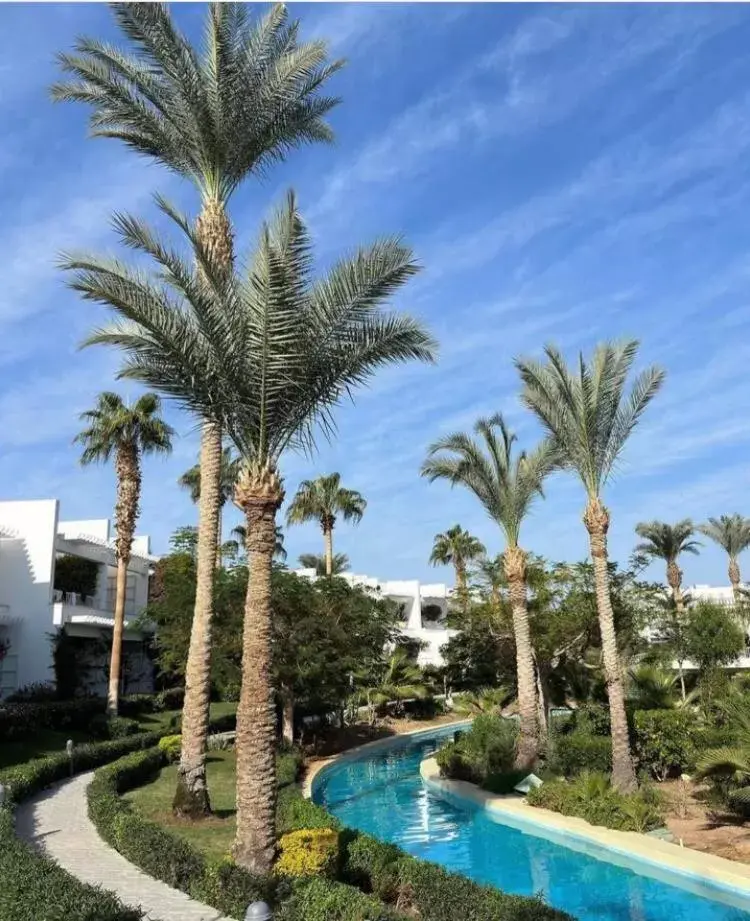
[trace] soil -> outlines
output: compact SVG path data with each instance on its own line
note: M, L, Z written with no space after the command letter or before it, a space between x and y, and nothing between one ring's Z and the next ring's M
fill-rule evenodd
M720 806L710 802L708 788L702 785L676 780L660 784L658 788L662 793L669 811L666 823L676 842L680 842L686 847L728 859L750 864L750 824L735 816L727 814Z

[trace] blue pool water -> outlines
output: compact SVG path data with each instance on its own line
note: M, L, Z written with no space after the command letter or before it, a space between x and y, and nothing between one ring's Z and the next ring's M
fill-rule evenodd
M743 911L498 823L470 804L455 805L426 792L419 775L419 762L430 756L450 731L445 729L413 740L398 740L392 745L332 766L319 776L314 789L314 800L324 805L345 824L401 846L410 853L509 892L527 895L541 892L549 904L567 911L581 921L750 921L750 912Z

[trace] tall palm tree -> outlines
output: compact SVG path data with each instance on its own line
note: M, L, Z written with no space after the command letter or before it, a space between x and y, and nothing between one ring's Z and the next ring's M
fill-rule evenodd
M217 546L219 550L216 556L216 567L221 566L222 529L222 520L223 510L226 502L231 500L235 483L239 472L240 464L239 458L233 455L231 447L227 446L222 451L220 466L220 476L219 509L217 528ZM201 488L201 468L199 462L183 473L178 480L178 485L189 491L191 499L194 503L200 502Z
M85 36L77 41L75 53L58 56L66 79L52 88L53 100L83 102L92 108L90 123L92 136L116 138L191 182L200 195L201 210L194 229L204 249L223 276L232 275L234 255L233 233L227 209L231 196L247 177L262 174L294 149L308 143L332 141L332 132L324 117L339 101L318 92L344 62L329 62L324 41L298 42L298 22L289 22L285 6L276 3L261 18L253 20L245 3L221 2L209 4L202 49L194 48L176 26L166 3L112 3L115 20L128 46L122 49ZM210 661L213 606L213 577L216 561L221 500L222 431L215 404L206 404L202 414L200 461L203 483L199 506L199 532L195 608L185 675L186 688L182 724L182 743L175 803L176 813L196 817L210 813L205 767L210 701ZM201 274L198 284L206 285L207 279Z
M681 585L682 573L677 561L680 554L684 553L699 554L700 543L692 539L695 529L691 520L684 519L672 525L657 521L639 523L634 530L644 541L636 546L635 551L653 559L663 559L666 563L667 581L671 589L678 623L684 623L685 603ZM686 697L682 658L678 658L678 672L682 698Z
M171 452L174 431L160 416L161 405L159 397L153 393L145 393L132 405L125 403L117 393L103 392L98 396L95 408L83 412L79 418L88 425L75 437L75 442L84 446L80 462L85 465L100 462L108 462L113 456L117 481L117 500L115 508L116 541L115 550L117 566L115 604L106 711L115 716L118 710L126 593L127 573L138 516L141 490L141 459L143 455Z
M317 576L334 576L339 575L349 569L350 565L348 556L343 553L339 553L335 554L330 562L332 571L328 572L329 561L326 556L313 553L304 553L299 555L299 562L302 568L307 569L314 569Z
M320 280L314 280L308 234L291 193L273 221L263 225L256 251L244 276L225 275L188 220L171 211L210 284L200 285L196 269L158 241L150 229L136 220L120 218L116 225L125 243L152 257L159 269L153 277L111 261L89 256L68 259L63 266L74 273L70 284L87 298L112 307L121 319L91 334L87 344L110 344L125 351L122 375L149 383L197 413L214 412L244 460L233 499L245 516L249 575L243 635L242 684L237 720L237 831L233 854L242 865L259 874L269 871L275 852L275 712L271 673L271 625L270 584L277 512L285 496L279 466L283 455L290 449L310 449L316 426L331 433L334 408L358 386L367 382L381 366L412 360L433 361L436 344L421 324L408 316L380 309L418 270L410 249L397 240L383 239L337 262Z
M554 466L555 456L550 442L545 441L530 453L513 451L516 437L507 427L501 415L497 414L488 419L480 419L473 429L479 440L463 433L456 433L440 439L431 446L421 471L429 480L446 479L453 485L460 484L468 489L478 498L488 515L500 526L506 541L503 557L504 571L508 584L515 640L519 711L521 723L516 759L518 768L528 767L537 759L539 744L539 713L533 651L528 617L527 554L519 545L521 524L528 514L535 498L541 494L544 479Z
M738 560L739 555L750 546L750 519L744 517L739 514L734 514L730 516L723 515L718 518L709 518L707 523L698 526L698 530L720 546L727 554L729 559L728 574L732 589L735 603L741 599L741 575Z
M665 372L656 367L649 368L636 377L627 394L626 383L638 350L638 341L631 340L620 343L604 343L597 346L590 362L580 355L577 368L573 371L568 368L560 351L552 345L545 347L546 363L521 359L516 362L524 385L522 399L548 432L563 466L577 474L586 490L587 500L583 521L588 532L595 579L597 607L611 719L613 758L613 782L622 792L634 788L636 781L630 749L625 708L622 668L617 647L608 573L607 538L611 517L601 498L603 488L643 412L662 384Z
M465 606L467 595L467 565L481 557L487 552L481 542L458 524L435 536L429 561L432 566L445 565L452 565L455 572L456 591L461 603Z
M275 531L275 543L273 556L278 560L285 561L287 557L287 553L284 542L284 534L281 526L277 525ZM241 524L234 527L231 532L238 540L227 542L229 544L235 544L238 552L240 546L245 547L247 543L247 530L245 526Z
M304 523L313 520L319 521L324 538L326 568L324 573L330 577L333 573L333 531L338 515L342 520L357 523L362 519L367 502L359 492L341 487L339 472L325 476L321 476L312 481L306 480L300 484L287 512L287 521L288 525Z

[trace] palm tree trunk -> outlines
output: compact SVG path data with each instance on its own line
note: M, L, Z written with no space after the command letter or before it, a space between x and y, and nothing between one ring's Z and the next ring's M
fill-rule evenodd
M173 807L176 814L197 819L210 813L210 803L207 786L205 764L210 713L211 649L214 574L216 562L218 515L220 507L220 478L222 447L221 431L217 424L205 422L202 431L200 463L201 471L201 490L199 502L199 521L195 604L185 676L185 693L182 718L182 747Z
M325 559L326 575L331 578L333 571L333 546L332 527L328 526L324 526Z
M119 700L127 579L127 568L129 563L139 507L141 481L139 452L136 445L132 443L118 447L115 458L115 466L117 481L117 499L115 511L116 527L116 551L117 563L116 592L107 699L107 711L109 715L117 715Z
M681 580L679 571L676 579L673 578L672 590L676 613L677 618L681 628L684 624L684 616L685 610L684 601L684 597L681 590ZM683 662L682 658L678 658L677 663L682 702L686 701L686 691L683 668Z
M223 508L220 504L217 520L217 546L216 561L215 565L217 570L223 566L222 550L222 526Z
M546 684L535 652L532 647L533 664L535 669L538 713L538 725L540 737L546 737L548 732L548 727L547 712L548 708L547 701Z
M526 554L519 546L506 547L503 557L505 572L508 583L516 650L516 660L520 730L515 767L520 770L532 767L538 756L538 704L536 682L527 606L526 565Z
M612 784L621 792L631 792L637 785L630 749L628 727L624 699L624 689L617 645L610 591L606 537L609 525L609 513L598 497L589 500L583 519L590 536L590 546L594 571L597 606L602 645L602 652L610 711L612 743Z
M290 745L294 743L294 697L291 688L287 686L282 686L281 690L282 710L282 737L284 741Z
M275 766L276 715L272 677L271 642L271 578L275 539L275 516L284 496L280 478L274 469L249 467L244 471L235 488L235 503L246 513L247 549L249 572L243 631L242 681L237 719L236 835L232 853L238 863L255 874L263 875L270 872L275 854L276 773Z
M741 579L739 566L736 559L730 557L728 572L729 579L732 587L734 603L738 603L740 596L739 588Z
M220 425L205 419L202 427L200 464L201 482L195 604L185 676L186 687L183 708L181 756L173 807L176 814L199 817L210 813L205 767L209 721L210 697L211 630L213 613L214 575L217 563L217 543L219 539L219 518L221 511L221 481L222 435ZM233 263L233 238L231 225L221 202L207 198L196 222L196 234L217 265L230 273Z

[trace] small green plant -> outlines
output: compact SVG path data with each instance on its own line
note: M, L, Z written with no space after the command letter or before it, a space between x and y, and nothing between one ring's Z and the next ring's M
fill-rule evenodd
M283 835L279 841L280 855L274 870L281 876L297 877L302 876L334 876L337 869L339 857L339 832L331 828L318 828L293 831Z
M633 715L633 724L635 736L635 747L641 767L646 769L657 781L663 781L672 776L678 776L688 770L695 763L696 755L695 735L697 727L695 714L685 709L674 709L662 710L652 709L642 711L638 710Z
M181 735L168 735L159 740L158 747L163 754L168 762L173 763L179 760L181 752Z
M493 714L483 713L476 717L470 730L461 734L454 742L449 743L440 750L436 757L442 774L453 779L464 780L483 785L492 777L504 776L512 773L515 758L518 728L515 722Z

